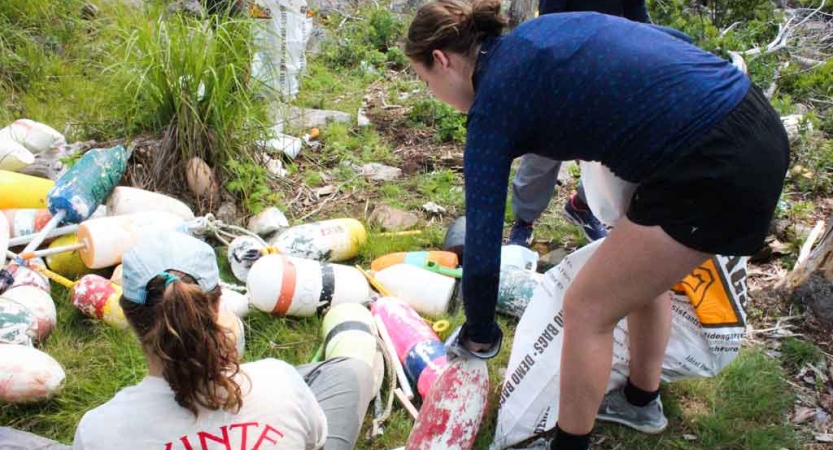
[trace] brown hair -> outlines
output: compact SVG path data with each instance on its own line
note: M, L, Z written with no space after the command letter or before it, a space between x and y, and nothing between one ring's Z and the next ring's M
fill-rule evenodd
M234 378L239 372L238 356L234 342L228 330L217 323L216 319L221 293L219 286L205 294L194 279L186 274L171 269L170 274L181 278L166 285L166 277L158 276L149 282L147 300L145 304L134 303L124 297L120 298L120 304L129 323L136 333L145 349L158 357L163 368L163 376L175 394L176 403L198 415L198 404L210 410L220 409L237 412L242 405L242 390Z
M486 37L500 35L507 22L506 18L500 13L501 0L475 0L471 5L457 0L440 0L425 5L419 9L409 28L405 48L405 55L429 68L433 65L433 50L442 50L470 56Z

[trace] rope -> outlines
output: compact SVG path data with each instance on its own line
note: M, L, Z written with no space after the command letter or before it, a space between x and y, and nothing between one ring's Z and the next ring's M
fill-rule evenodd
M388 352L385 344L377 332L376 336L377 348L381 349L385 365L387 377L389 381L389 390L386 405L384 411L378 416L373 419L372 424L372 432L373 436L377 436L383 434L382 429L382 424L390 418L394 399L394 391L396 388L397 377L391 360L392 356ZM378 395L381 395L381 389L380 391Z
M250 236L256 239L265 246L268 244L258 235L244 228L235 225L227 224L217 218L210 213L202 217L199 217L189 222L187 226L190 232L196 234L204 234L211 233L221 242L229 247L231 240L243 235Z

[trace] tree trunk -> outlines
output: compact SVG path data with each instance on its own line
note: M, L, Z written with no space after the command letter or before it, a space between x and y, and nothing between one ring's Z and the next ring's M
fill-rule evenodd
M785 281L785 286L792 299L808 306L822 323L829 327L833 327L833 214L827 221L825 232L820 243L807 260L796 267L787 277Z

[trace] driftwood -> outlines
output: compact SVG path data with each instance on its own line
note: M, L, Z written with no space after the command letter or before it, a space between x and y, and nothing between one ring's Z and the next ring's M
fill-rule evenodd
M792 272L788 274L782 286L791 296L793 300L798 301L807 306L823 324L833 327L833 214L826 222L825 231L818 246L803 261L798 263Z

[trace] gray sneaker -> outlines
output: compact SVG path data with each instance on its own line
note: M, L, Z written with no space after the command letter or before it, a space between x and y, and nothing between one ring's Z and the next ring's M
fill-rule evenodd
M659 397L649 404L643 407L637 407L628 402L624 394L624 390L621 388L607 393L599 409L597 419L603 421L618 423L648 434L657 434L662 432L668 425L668 421L663 412L663 408L662 403Z

